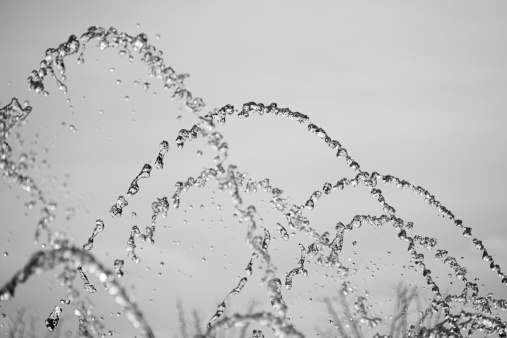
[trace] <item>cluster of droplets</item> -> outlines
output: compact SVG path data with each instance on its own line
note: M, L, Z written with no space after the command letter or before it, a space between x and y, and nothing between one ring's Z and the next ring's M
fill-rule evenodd
M115 218L121 216L124 208L128 205L128 203L124 196L119 196L116 202L110 209L110 215Z
M17 124L25 120L27 116L31 113L33 107L27 106L23 107L16 98L13 98L9 104L4 107L0 108L0 139L2 143L0 150L0 159L4 160L10 156L10 147L7 143L6 140L9 135L12 128Z
M90 293L94 293L98 290L93 286L95 285L91 284L87 276L86 275L83 271L81 266L78 266L77 269L78 272L80 277L84 282L84 290Z
M226 302L229 297L239 294L247 283L247 277L242 277L238 284L226 297L217 307L216 311L209 321L207 325L208 329L209 328L211 327L213 322L217 320L224 312L226 308Z
M185 88L183 80L190 75L176 73L174 69L164 64L163 53L154 46L148 43L148 38L146 34L142 33L136 36L132 36L124 32L118 32L116 28L112 27L108 29L96 26L92 26L78 38L72 34L66 42L62 43L56 48L50 48L46 50L45 57L41 62L38 70L33 70L28 79L28 88L38 93L49 94L43 83L46 76L50 76L54 78L58 87L62 92L67 93L67 88L64 83L66 79L65 74L66 70L64 61L66 57L79 53L77 64L85 63L84 55L85 45L95 38L101 51L109 48L119 49L118 55L123 56L128 55L130 63L134 60L133 51L141 56L140 60L148 66L148 75L160 79L164 84L165 89L173 91L172 100L184 100L187 108L197 114L205 107L204 101L198 97L193 97L192 93ZM60 78L56 77L59 72Z
M136 247L135 242L135 238L137 237L141 237L141 233L138 227L139 226L134 225L131 230L131 231L126 247L127 252L127 256L133 260L136 264L140 263L141 259L136 255L135 250Z
M356 301L354 302L354 306L356 314L360 319L360 323L367 325L368 328L371 329L381 323L381 319L377 317L372 317L374 318L369 317L366 310L366 304L367 300L365 297L359 296L361 297L357 297Z
M134 179L131 183L128 189L127 194L128 196L132 196L136 194L139 190L139 188L138 181L141 179L150 177L152 168L150 164L146 163L143 167L140 172Z
M206 134L208 138L208 145L212 147L216 152L217 150L217 154L214 159L214 163L220 163L224 162L227 158L228 154L228 143L226 142L222 142L223 138L222 134L221 134L217 132L213 132L209 133L206 133ZM203 127L202 131L205 131L204 126ZM209 129L209 124L208 127Z
M178 134L178 136L176 139L176 144L179 149L182 149L184 144L187 140L189 141L195 139L200 135L201 129L198 125L193 125L191 129L189 130L185 129L181 129Z
M52 231L50 229L50 224L55 218L54 212L56 208L56 203L48 199L45 194L36 184L35 180L26 173L29 167L33 167L36 160L35 152L30 151L30 155L26 153L21 153L16 161L13 157L13 151L11 146L7 141L15 126L20 126L25 120L32 110L27 101L22 106L17 99L13 98L9 104L0 109L0 168L2 171L2 177L17 185L23 190L30 194L30 201L25 204L27 209L33 209L38 202L42 205L41 210L42 217L38 220L35 236L36 243L40 240L41 233L45 232L47 235L47 242L51 244L55 242ZM17 140L16 143L21 150L23 143L19 132L15 132L14 135Z
M164 165L164 164L163 160L166 153L168 152L169 148L169 143L165 140L161 142L159 148L160 146L159 152L155 161L155 167L160 170L163 169Z
M347 151L338 141L332 140L322 128L310 123L307 130L314 133L332 149L337 150L336 157L344 158L348 166L354 169L356 175L353 179L344 178L339 180L334 187L329 183L325 183L322 190L314 192L304 206L308 209L313 210L315 204L322 194L330 194L332 190L342 190L347 186L355 187L362 183L371 190L371 195L377 199L385 214L380 217L365 215L357 215L347 227L337 226L338 233L335 239L331 243L325 236L321 236L310 227L307 218L301 215L301 207L294 206L286 216L291 227L311 234L315 241L309 249L314 254L320 251L318 247L323 245L331 247L331 253L326 260L320 257L320 261L340 267L338 254L343 243L343 230L353 230L352 226L359 227L366 222L378 227L390 221L399 232L398 237L409 243L408 250L411 254L415 264L419 266L428 285L437 298L433 303L432 311L443 310L451 328L451 332L459 332L458 320L450 313L450 305L443 299L439 289L424 261L424 255L415 250L415 244L428 250L432 250L437 243L436 239L418 235L412 237L407 235L407 230L413 230L413 223L409 222L405 225L404 221L396 216L396 211L393 206L387 203L381 191L376 188L379 178L386 185L393 184L402 190L411 189L416 193L424 196L428 204L435 207L443 216L453 220L456 226L462 228L464 237L472 237L471 228L462 226L462 221L455 219L452 212L435 199L427 190L419 186L414 186L409 182L390 175L382 175L376 172L370 174L360 169L360 165L348 155ZM465 276L467 269L459 265L455 258L449 256L443 261L454 270L456 277L464 282L466 288L478 289L477 284L468 281ZM507 280L500 268L488 254L481 242L474 238L474 243L478 249L483 251L483 259L490 262L490 268L498 274L504 284L507 284ZM239 118L247 118L252 111L262 114L272 111L262 104L256 104L252 102L244 105L242 111L237 113ZM210 118L218 120L220 125L225 123L225 115L232 115L235 111L233 105L227 105L210 115ZM257 188L256 182L251 179L247 184L246 192L254 192ZM495 330L501 332L506 325L495 325ZM479 330L485 327L477 324L473 330ZM471 297L473 302L478 293L474 292ZM287 117L292 116L288 110L283 114ZM240 201L240 197L232 200ZM307 120L299 120L303 123Z
M105 227L104 223L101 219L97 219L99 220L96 220L96 225L91 236L88 240L86 244L83 245L83 250L86 251L90 251L93 247L94 239L99 233L103 231Z
M280 235L283 240L285 241L289 240L289 234L285 228L279 223L277 223L277 231Z
M306 251L305 247L301 244L299 244L299 245L301 252L301 256L298 263L298 267L293 269L289 272L286 274L285 281L285 286L289 291L292 287L292 281L294 276L301 273L305 276L307 276L308 272L304 267L306 256Z
M83 270L84 268L104 285L104 288L116 303L121 306L128 319L137 330L145 337L154 337L150 327L146 322L141 312L123 287L118 283L114 273L110 271L99 262L90 253L75 247L66 247L61 248L35 252L22 269L15 274L0 290L0 301L10 300L19 284L24 283L32 276L56 268L60 263L65 265L64 271L58 278L62 285L69 288L67 299L62 303L67 304L74 304L74 313L79 319L80 324L79 329L81 336L90 338L98 334L100 327L95 320L95 316L91 312L92 305L82 299L77 290L72 288L72 282L78 273L85 283L85 290L90 291L96 289L92 286L86 287L88 279ZM54 316L50 316L48 330L53 331L58 323L57 315L61 314L61 310L54 312Z

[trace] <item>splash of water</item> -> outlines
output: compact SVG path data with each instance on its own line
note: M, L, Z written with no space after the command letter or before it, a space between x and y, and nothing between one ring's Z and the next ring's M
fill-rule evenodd
M217 181L218 189L229 192L235 211L246 230L246 243L253 252L246 269L246 275L252 275L254 261L259 260L264 269L263 283L267 283L267 294L275 313L262 312L244 315L236 314L224 317L227 299L240 293L249 279L244 276L219 305L207 325L207 330L201 337L211 337L217 329L244 326L251 323L270 327L275 335L282 337L304 337L287 319L288 307L282 296L282 284L268 250L271 238L269 230L263 226L264 236L257 236L257 215L255 206L244 207L241 192L250 194L263 192L269 194L271 207L286 218L288 229L308 234L311 240L306 247L299 242L300 256L297 267L285 273L285 284L287 291L291 289L293 278L299 274L308 275L305 265L307 258L346 276L348 269L343 263L340 256L347 233L364 225L380 227L390 222L397 231L399 240L407 242L408 251L426 283L435 297L425 315L443 311L445 320L441 325L433 328L419 327L410 332L409 336L452 335L460 336L462 331L506 335L506 324L491 309L507 309L506 300L479 296L479 285L467 278L467 269L445 250L439 248L433 256L447 266L464 285L461 295L444 295L426 265L425 256L416 247L431 251L438 243L437 239L414 233L414 224L397 217L395 208L389 203L377 187L379 182L416 193L462 231L463 237L472 239L473 244L503 284L507 286L507 277L479 239L473 237L471 227L467 227L426 189L394 176L364 171L359 164L337 140L333 140L324 129L311 122L308 116L276 105L251 102L245 103L238 112L231 104L207 111L203 100L195 97L184 86L183 82L188 74L177 74L172 68L167 66L155 47L149 44L146 34L133 36L110 29L92 26L79 39L73 35L58 47L48 49L39 69L33 71L28 78L28 89L49 96L44 84L46 76L53 77L62 92L67 93L65 58L78 53L78 63L84 63L85 45L95 38L100 49L118 48L120 56L128 55L130 61L134 59L133 52L140 54L148 67L150 75L163 81L165 88L172 91L172 99L184 101L187 108L198 116L200 122L187 129L181 129L175 138L176 148L183 149L186 142L206 137L208 145L217 153L214 159L215 166L205 169L198 175L176 183L171 201L174 208L179 208L181 194L194 187L203 187L211 180ZM258 181L239 171L236 165L225 165L228 155L228 144L215 129L225 123L234 114L243 120L254 114L281 116L307 126L306 129L320 139L355 172L355 177L339 179L335 185L326 182L303 203L290 205L282 190L272 186L269 178ZM51 249L34 254L23 270L17 273L0 291L0 302L11 299L18 284L23 283L33 274L54 268L55 264L66 263L66 269L61 279L66 285L76 276L69 271L76 271L82 280L86 291L95 293L96 289L90 282L83 269L96 276L119 305L123 306L127 317L143 336L152 337L153 333L139 310L115 279L123 275L123 261L118 259L114 262L115 274L104 268L88 251L92 249L94 239L105 227L98 221L93 233L81 250L68 246L68 240L49 228L57 205L45 198L45 194L11 157L12 151L7 141L11 129L31 113L32 107L22 107L16 98L0 110L0 167L8 178L30 193L34 201L42 202L43 216L37 225L36 239L42 230L47 233ZM357 215L347 224L337 222L335 238L331 240L327 231L320 232L312 226L306 213L314 211L323 196L363 184L383 210L382 216ZM133 226L127 244L127 255L137 264L141 258L135 253L136 237L153 244L156 220L160 214L165 217L169 208L169 200L164 196L152 203L152 223L142 234L137 226ZM367 314L367 298L357 297L354 303L354 316L370 329L376 328L382 319ZM150 177L152 168L147 162L131 183L127 191L129 197L139 193L139 180ZM86 306L83 302L79 315L79 331L82 336L89 336L88 331L98 332L91 325ZM120 217L129 203L122 195L110 209L111 217ZM161 141L155 163L157 169L164 169L164 157L169 149L169 142ZM46 321L47 329L53 332L62 309L57 306ZM453 303L471 303L475 312L455 312ZM285 242L290 238L285 227L277 222L276 231ZM69 259L74 262L75 270L67 269ZM254 337L264 337L263 332L254 331ZM349 289L344 285L343 294L347 294ZM334 325L343 331L335 319ZM245 189L240 189L246 180Z
M84 266L89 273L95 276L104 286L108 293L115 302L124 309L127 318L142 335L148 337L154 337L153 332L135 303L131 301L129 296L126 291L118 282L114 273L106 268L90 253L75 247L64 247L62 248L35 252L22 269L15 274L0 290L0 301L8 301L14 297L14 293L19 284L25 283L31 276L50 270L55 269L57 265L71 261L77 271L82 271ZM79 312L78 317L87 312L85 304L81 304L85 309ZM58 320L54 324L56 327Z

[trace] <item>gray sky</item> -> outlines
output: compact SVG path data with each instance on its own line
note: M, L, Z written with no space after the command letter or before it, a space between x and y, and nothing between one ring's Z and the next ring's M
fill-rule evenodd
M92 233L95 219L103 218L107 229L97 237L93 251L110 269L115 258L125 257L125 245L132 225L147 226L154 198L173 195L175 181L194 176L212 163L212 153L203 140L193 141L182 150L175 149L174 140L180 128L189 128L197 120L169 97L157 80L146 76L145 64L117 56L117 50L102 51L88 44L84 65L77 65L75 55L67 61L68 95L63 95L49 78L45 83L51 95L45 98L26 91L26 76L39 65L47 48L59 46L71 34L81 35L90 25L113 26L132 35L144 32L163 54L165 64L182 73L189 73L187 88L213 108L229 103L238 107L249 101L277 104L311 116L310 120L344 145L363 170L395 175L427 189L469 227L501 265L505 261L507 233L503 209L507 206L506 147L507 67L507 5L501 1L476 2L326 1L234 2L135 2L1 1L0 6L0 40L4 48L0 56L0 99L5 106L12 97L29 100L34 109L23 132L28 141L38 132L38 150L51 149L44 157L52 165L33 174L60 206L55 227L66 231L81 246ZM124 284L133 294L160 338L177 329L175 300L180 296L187 310L197 307L205 320L210 318L217 305L236 284L251 255L244 244L244 230L234 221L227 194L213 193L217 185L210 184L208 189L190 191L182 196L182 206L159 224L155 237L156 246L142 245L140 265L126 261ZM229 160L258 180L268 177L299 205L326 182L352 176L353 171L317 138L295 122L268 116L243 119L231 118L221 130L229 143ZM345 240L344 255L350 254L358 263L357 288L370 290L378 302L392 298L394 285L404 279L422 286L420 274L401 268L411 260L390 224L379 230L364 226ZM506 294L495 273L491 272L472 245L450 221L443 220L413 192L380 187L399 216L415 223L416 234L439 238L439 247L447 249L476 276L498 297ZM10 255L0 259L0 283L4 283L37 247L32 245L38 209L24 215L25 192L2 183L0 194L0 251ZM314 326L327 327L328 318L318 298L336 292L337 282L322 277L326 272L311 264L308 277L296 276L294 289L284 292L292 321L310 337ZM323 197L309 216L320 231L332 230L337 221L348 222L357 214L380 215L382 211L363 186ZM0 320L5 329L20 307L29 307L39 315L37 326L43 333L43 320L66 293L53 279L53 272L29 280L12 302L0 304L8 318ZM123 218L112 220L107 212L145 163L154 160L161 140L171 142L164 172L155 172L149 180L140 180L141 192L130 200ZM300 234L286 243L274 242L280 277L295 266L299 254L298 241L308 246L310 238ZM229 308L243 313L250 298L260 299L258 309L269 310L265 287L258 285L255 276ZM131 335L129 326L109 314L121 311L112 301L91 295L106 323L119 333ZM266 193L244 203L257 203L267 226L275 234L274 223L284 221L270 210ZM366 271L370 260L385 266L373 282ZM74 329L78 323L69 306L63 306L67 328ZM76 215L66 222L64 210L77 207ZM133 84L135 80L152 84L147 92ZM376 307L388 315L392 306L387 303ZM61 188L65 172L70 175L67 189ZM436 273L445 273L441 264L434 263ZM221 213L215 204L224 204Z

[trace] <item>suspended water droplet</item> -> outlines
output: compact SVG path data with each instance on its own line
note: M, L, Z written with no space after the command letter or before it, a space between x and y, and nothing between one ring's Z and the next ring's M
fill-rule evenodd
M277 229L278 233L282 236L283 240L287 241L289 239L289 235L285 228L279 223L277 223Z
M120 217L122 214L123 208L127 206L129 204L123 196L119 196L116 202L116 204L111 207L110 211L110 215L113 217Z
M56 306L47 319L45 320L45 324L49 332L53 332L58 324L60 315L62 313L62 309L60 307Z
M165 140L161 142L159 146L159 152L155 161L155 167L160 170L161 169L163 169L164 164L163 159L166 153L168 152L169 148L169 143Z
M124 271L123 273L122 269L124 265L124 261L119 259L116 259L114 262L114 266L113 264L116 273L118 277L122 277L124 275Z

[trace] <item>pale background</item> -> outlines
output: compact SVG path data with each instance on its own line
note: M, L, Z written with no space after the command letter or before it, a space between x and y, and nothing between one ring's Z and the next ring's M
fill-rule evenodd
M85 243L98 217L104 219L107 229L96 238L93 253L112 270L113 259L123 257L131 225L148 226L151 202L157 197L172 196L174 183L211 166L212 153L202 140L193 141L180 151L173 146L178 129L191 127L196 118L172 101L157 80L146 77L146 67L136 59L131 65L114 50L101 51L89 44L83 65L76 65L77 55L67 59L68 96L60 93L51 79L47 79L48 99L26 91L26 77L43 59L45 50L66 41L70 34L81 35L90 25L113 26L132 35L147 33L151 43L164 52L165 64L192 76L186 80L187 88L212 108L230 103L238 107L249 101L272 103L309 115L312 121L342 143L365 170L391 174L426 188L480 237L497 262L505 269L507 231L504 214L507 206L506 110L507 106L507 4L502 1L439 1L411 2L324 1L316 2L288 1L227 2L195 1L128 2L0 1L0 99L3 107L13 97L29 100L34 109L23 132L28 144L39 133L36 149L49 164L32 174L60 206L55 227L66 231L79 246ZM159 221L154 246L140 245L141 265L126 260L124 285L132 292L159 338L178 334L175 300L181 297L189 318L191 308L197 308L205 321L209 319L225 295L235 286L249 259L243 229L234 222L227 194L213 194L214 183L206 189L184 193L180 210L171 209L169 218ZM296 123L276 117L253 117L247 120L231 119L221 130L229 142L230 160L258 180L268 177L299 205L327 181L333 183L354 173L318 139ZM376 307L378 315L389 315L396 282L407 279L423 287L421 274L402 268L411 259L389 224L380 230L365 226L346 237L344 255L357 251L357 288L370 290L379 303ZM507 290L482 261L468 238L414 194L380 186L386 197L406 221L414 221L416 233L439 238L439 244L469 268L470 280L477 276L496 297L506 297ZM4 283L38 247L32 244L38 209L25 214L26 193L3 182L0 193L0 252L10 253L0 257L0 284ZM335 292L339 284L322 277L323 270L309 264L310 277L295 276L293 290L283 292L292 321L311 338L313 327L330 328L320 298ZM66 294L49 273L30 280L11 302L0 304L2 331L7 331L19 308L28 308L27 321L33 315L38 332L44 332L44 319ZM382 211L364 187L324 196L310 216L317 228L331 231L337 221L349 222L355 214L380 215ZM160 141L166 139L171 143L165 170L140 181L141 191L130 201L123 218L112 220L106 212L146 162L154 161ZM121 309L104 296L98 281L99 294L89 296L109 327L125 338L135 334L125 320L114 319ZM244 313L248 299L258 298L258 310L270 310L264 288L257 284L258 272L229 308ZM280 277L295 266L299 254L298 241L308 246L309 237L299 236L280 247L276 254ZM253 199L272 233L283 219L258 203L266 194ZM64 306L64 330L76 330L77 320L69 306ZM370 260L383 269L371 283ZM210 201L211 196L224 205L221 214ZM66 221L65 209L75 206L76 214ZM132 82L151 82L148 93ZM441 264L435 263L435 274L448 274ZM439 283L444 290L449 281L443 279ZM195 155L200 148L205 156Z

